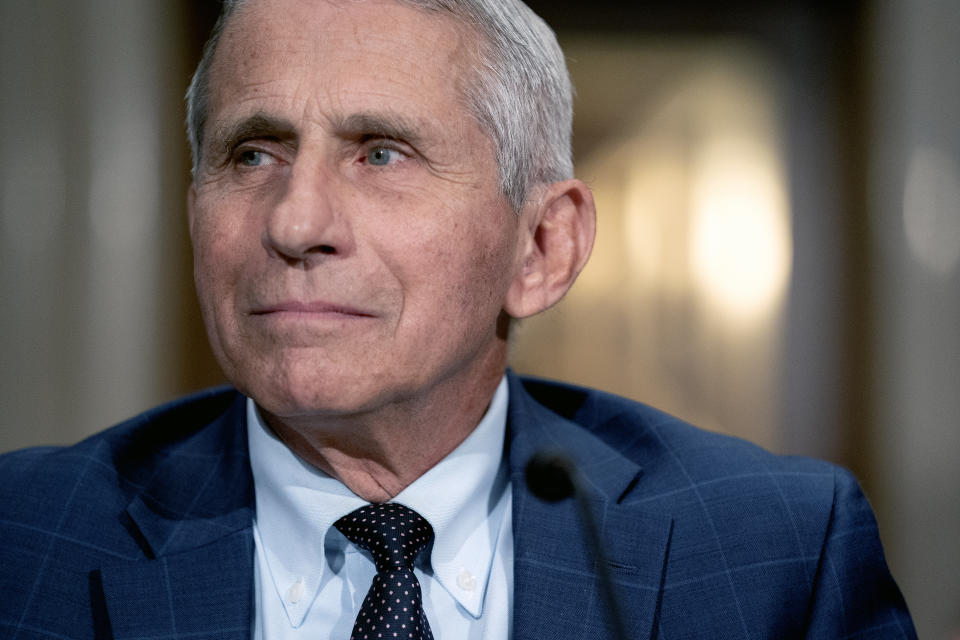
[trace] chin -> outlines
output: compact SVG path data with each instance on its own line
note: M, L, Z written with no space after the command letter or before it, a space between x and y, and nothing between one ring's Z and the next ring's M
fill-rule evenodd
M292 419L313 416L327 416L344 415L363 412L375 407L381 394L373 393L368 388L369 378L361 374L332 371L327 368L314 366L310 367L285 365L260 369L264 373L253 378L248 376L236 386L266 411L281 419Z

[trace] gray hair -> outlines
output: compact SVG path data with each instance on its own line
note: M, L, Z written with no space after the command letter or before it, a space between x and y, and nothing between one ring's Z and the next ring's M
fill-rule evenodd
M470 111L493 140L499 169L501 189L516 210L520 211L532 186L568 179L573 176L571 144L572 114L572 90L563 54L551 29L520 0L396 0L402 3L428 12L445 12L471 26L483 37L474 76L467 79L464 98ZM252 0L224 0L223 7L186 94L188 135L192 154L194 180L198 177L205 124L208 116L211 66L219 40L230 17L237 9Z

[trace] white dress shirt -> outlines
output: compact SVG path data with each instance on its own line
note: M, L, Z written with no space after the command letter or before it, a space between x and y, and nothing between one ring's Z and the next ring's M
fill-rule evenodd
M318 639L349 640L356 615L376 573L370 554L353 545L332 525L337 519L367 503L337 480L297 458L264 424L252 400L247 400L248 437L256 500L256 513L253 526L256 550L253 640ZM422 587L425 612L436 640L506 640L511 634L513 555L510 481L503 454L508 394L504 377L479 425L457 448L392 500L414 509L432 525L435 536L429 560L424 553L414 571Z

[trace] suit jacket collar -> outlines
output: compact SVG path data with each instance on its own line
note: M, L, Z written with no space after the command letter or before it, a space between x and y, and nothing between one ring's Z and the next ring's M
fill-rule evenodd
M254 498L245 423L245 397L234 392L232 402L209 425L196 431L168 450L165 456L157 465L153 481L138 494L128 507L128 513L147 547L147 555L155 557L169 555L208 544L228 534L251 526Z
M144 549L145 560L104 567L91 580L101 586L113 638L174 637L208 638L249 637L253 598L253 490L248 458L243 396L237 393L225 413L169 449L156 468L153 482L135 497L127 508L128 527Z
M518 639L537 638L613 638L613 628L596 574L596 555L588 548L575 502L547 503L530 494L524 476L528 460L541 449L561 450L574 459L590 492L590 501L603 545L630 638L650 638L656 625L672 525L670 517L646 511L642 504L630 504L631 494L643 471L588 429L602 430L604 425L588 406L577 407L579 425L558 415L533 398L521 380L511 374L507 445L513 491L514 569L514 637Z
M144 549L145 560L108 566L90 576L95 598L100 591L110 627L104 635L119 638L167 637L216 638L249 637L254 603L252 525L254 502L245 428L244 397L237 393L227 411L174 447L157 466L153 481L128 506L129 528ZM648 638L655 627L672 524L671 518L646 512L641 505L630 505L631 492L643 470L588 429L602 430L605 424L580 406L577 425L542 405L526 390L523 381L509 373L510 397L506 448L513 488L514 570L513 638L612 638L609 616L596 582L594 554L586 547L573 501L557 504L544 503L528 492L523 475L529 458L543 448L563 450L573 457L593 492L591 501L621 602L631 604L624 612L630 638Z

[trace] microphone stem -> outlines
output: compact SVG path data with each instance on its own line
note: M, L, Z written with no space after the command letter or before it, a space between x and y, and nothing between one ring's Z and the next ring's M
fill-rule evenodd
M603 594L611 616L616 640L629 640L614 590L610 569L601 542L598 527L585 492L579 485L574 493L588 542L588 549L595 551L595 559L596 569Z

